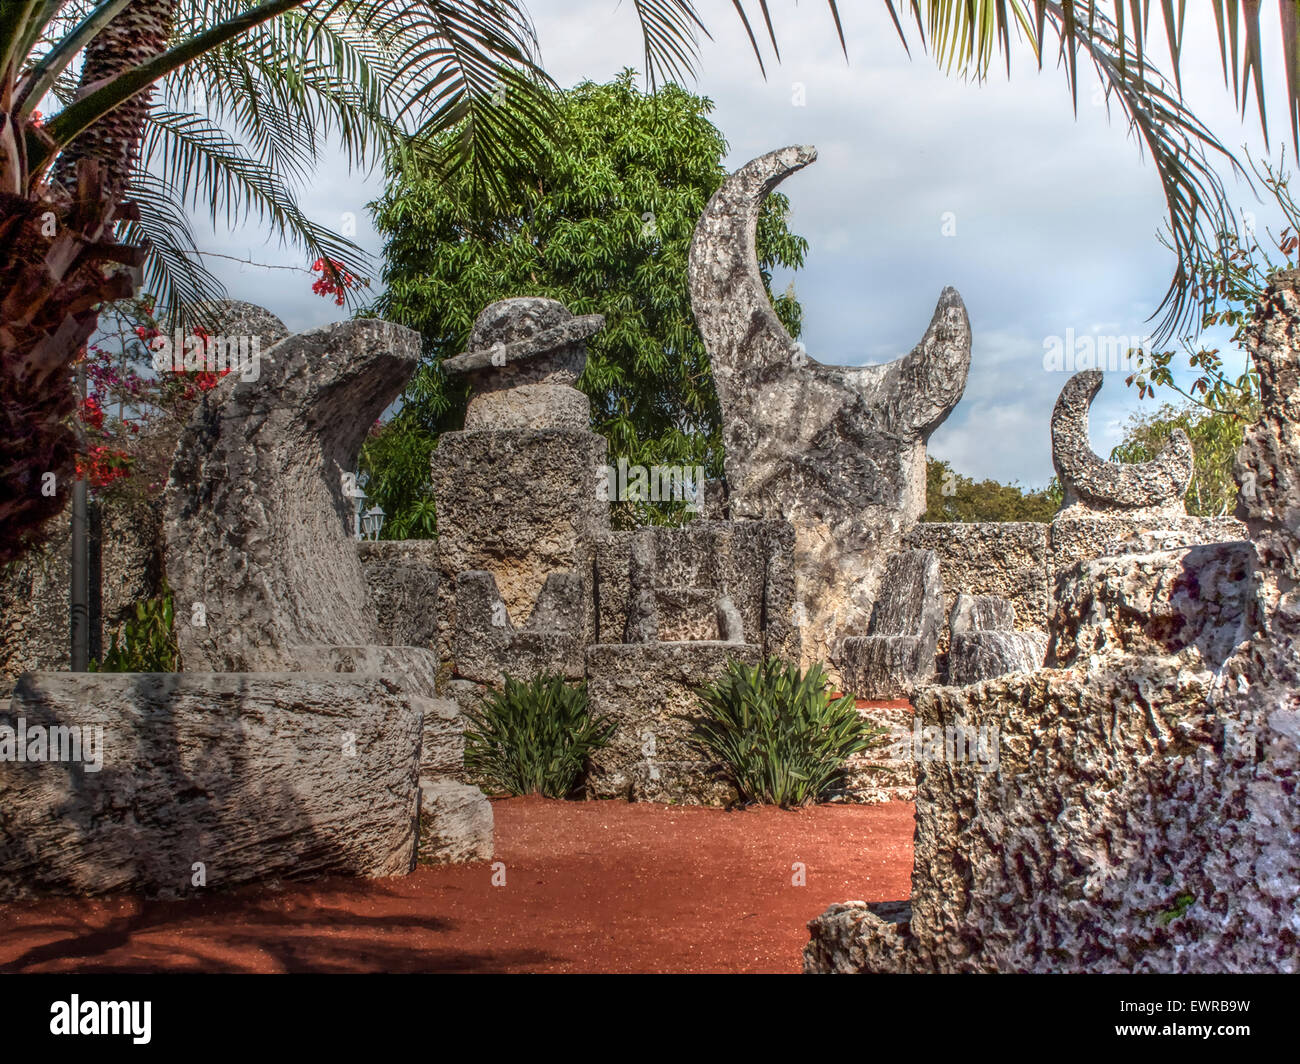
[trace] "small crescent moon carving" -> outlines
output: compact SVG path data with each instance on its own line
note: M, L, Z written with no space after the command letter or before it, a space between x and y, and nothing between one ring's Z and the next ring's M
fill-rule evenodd
M1194 471L1194 454L1190 440L1182 430L1175 430L1158 455L1150 461L1141 463L1118 463L1101 459L1092 449L1089 440L1089 410L1103 383L1103 373L1098 370L1085 370L1071 377L1060 393L1052 415L1051 432L1053 462L1065 492L1063 508L1080 502L1090 509L1105 511L1129 511L1181 505Z

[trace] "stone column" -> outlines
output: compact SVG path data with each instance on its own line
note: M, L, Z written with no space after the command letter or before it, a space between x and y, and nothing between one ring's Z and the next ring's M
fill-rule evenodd
M604 324L600 315L576 317L554 299L520 298L493 303L475 320L468 351L443 363L448 374L468 376L472 392L463 432L443 433L431 460L439 535L439 616L441 656L456 658L456 632L476 650L465 664L480 682L501 682L497 670L512 664L511 646L520 646L519 668L570 670L574 653L595 637L593 570L596 542L609 528L608 503L600 489L606 458L606 439L590 431L589 400L574 387L586 360L585 340ZM488 603L488 609L457 614L457 581L464 575L463 586ZM553 580L547 596L541 596L549 577L567 574L562 586ZM555 604L563 600L565 617L553 616ZM482 649L495 647L499 650L483 661Z

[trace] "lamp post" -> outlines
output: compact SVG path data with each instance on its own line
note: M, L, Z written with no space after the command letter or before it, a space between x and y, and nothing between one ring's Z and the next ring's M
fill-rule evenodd
M378 540L386 515L380 507L376 505L365 512L362 518L362 533L364 538L371 540Z
M360 487L359 474L354 473L347 476L348 486L345 486L345 493L351 496L353 503L352 525L351 532L354 539L359 540L365 539L378 540L386 515L384 511L377 505L367 510L365 505L369 498L365 491Z
M89 664L90 642L88 488L85 473L80 471L74 479L70 535L71 547L70 572L70 667L73 672L86 672ZM76 368L76 386L82 410L86 401L85 347ZM86 432L79 412L76 422L79 453L86 455Z

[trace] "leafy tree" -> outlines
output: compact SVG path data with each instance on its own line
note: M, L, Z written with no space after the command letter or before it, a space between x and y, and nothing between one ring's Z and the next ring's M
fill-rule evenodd
M1054 476L1046 489L1037 490L1023 488L1016 483L1004 484L988 479L979 482L955 472L946 460L927 458L927 508L921 520L929 522L1050 522L1060 507L1064 495L1057 480Z
M558 125L545 135L550 149L541 169L507 174L512 197L502 204L474 198L467 174L447 181L400 177L376 205L376 225L385 238L385 290L374 310L423 333L425 360L404 396L401 412L379 438L416 433L430 438L463 418L465 392L441 372L441 361L464 350L474 318L489 303L514 296L543 296L561 301L575 314L603 313L607 324L588 344L589 360L579 385L591 399L593 429L609 438L611 463L704 466L711 476L722 475L720 416L707 353L695 328L687 278L688 249L698 217L724 177L725 140L708 118L712 102L671 84L650 95L638 90L631 69L606 85L584 83L557 96ZM807 243L787 229L788 199L775 194L770 196L758 226L758 253L765 286L775 265L801 266ZM794 337L800 332L801 310L791 289L772 300L777 314ZM667 519L682 507L645 505L621 512L625 521ZM380 480L393 475L375 447L367 456L371 475Z
M1135 462L1149 461L1156 456L1175 429L1182 429L1191 439L1195 455L1194 473L1186 498L1188 512L1195 515L1220 516L1233 513L1239 489L1231 473L1235 456L1243 441L1245 426L1258 416L1258 404L1254 404L1253 413L1224 410L1208 412L1202 407L1189 404L1178 408L1165 402L1157 410L1134 413L1127 422L1123 441L1112 450L1111 458L1116 461Z

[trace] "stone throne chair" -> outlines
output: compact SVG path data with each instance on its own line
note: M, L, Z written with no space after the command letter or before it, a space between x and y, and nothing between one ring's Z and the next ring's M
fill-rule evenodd
M950 613L947 682L952 685L966 685L1009 673L1035 670L1042 667L1047 651L1047 633L1041 630L1015 631L1016 617L1014 607L1007 599L994 595L972 596L959 593Z
M844 638L839 665L845 690L865 699L905 699L934 678L936 653L943 614L942 585L936 553L926 550L911 550L893 554L887 562L877 599L873 607L867 635Z
M793 528L781 521L721 521L698 519L682 527L648 527L609 535L598 554L601 641L586 649L587 688L593 709L616 723L610 743L593 757L587 783L589 796L695 804L726 804L738 796L721 766L705 759L692 740L698 688L717 679L732 661L756 666L766 652L798 660L798 630L791 619Z

